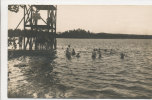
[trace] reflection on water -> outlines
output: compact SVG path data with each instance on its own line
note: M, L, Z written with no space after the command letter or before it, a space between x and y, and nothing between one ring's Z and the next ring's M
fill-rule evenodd
M56 93L58 85L59 86L60 86L62 90L62 87L59 82L59 80L56 76L56 74L53 70L55 63L53 60L54 59L50 59L43 57L39 56L31 57L26 57L26 58L22 56L16 59L12 59L9 61L9 76L8 89L9 93L8 96L11 97L30 97L41 98L45 97L56 98L57 95L63 95L63 93L58 94ZM59 92L63 92L65 91L61 91Z
M56 58L53 57L49 58L39 56L31 57L30 56L14 58L15 59L9 59L8 64L8 97L25 98L152 98L152 66L152 40L136 40L106 39L58 39L58 47L57 51ZM70 59L66 59L65 52L66 48L70 43L73 49L75 48L76 53L80 53L80 57L78 58L74 56ZM91 56L91 53L94 48L101 48L102 58L99 59L97 58L93 60ZM122 52L126 55L124 59L120 59L120 55Z

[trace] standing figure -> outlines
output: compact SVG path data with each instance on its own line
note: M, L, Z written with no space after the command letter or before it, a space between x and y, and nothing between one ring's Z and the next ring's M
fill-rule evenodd
M110 53L111 55L113 53L111 48Z
M71 49L69 44L68 47L69 52L71 52Z
M96 52L95 48L92 52L92 59L95 59L96 57Z
M76 54L74 48L72 51L72 55L75 55Z
M101 58L102 57L100 49L99 50L98 52L99 56L98 58Z
M71 53L69 52L69 48L67 48L66 51L66 56L69 60L71 57Z
M120 56L121 56L121 59L124 59L124 55L125 56L122 52Z

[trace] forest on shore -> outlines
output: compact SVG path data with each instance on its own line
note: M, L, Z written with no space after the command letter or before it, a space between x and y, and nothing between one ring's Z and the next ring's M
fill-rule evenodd
M99 33L95 33L88 31L78 28L80 29L67 30L69 31L61 32L57 32L56 37L59 38L84 38L88 39L86 38L93 39L152 39L152 35L143 35L127 34L122 34L116 33L118 34L114 33L116 34L109 33L105 33L103 32ZM20 34L24 34L24 31L19 29L15 30L9 29L8 32L8 36L12 36L13 34L11 33ZM42 33L40 34L43 34L43 31L41 31ZM28 29L27 32L29 31L30 32ZM46 33L45 31L44 33Z

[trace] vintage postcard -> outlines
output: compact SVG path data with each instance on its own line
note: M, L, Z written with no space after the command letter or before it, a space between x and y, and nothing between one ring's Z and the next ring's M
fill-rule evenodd
M10 4L8 7L8 53L8 60L7 94L8 98L46 98L53 99L51 98L62 99L104 99L152 99L152 5L48 5L34 5L30 4L26 5L14 5Z

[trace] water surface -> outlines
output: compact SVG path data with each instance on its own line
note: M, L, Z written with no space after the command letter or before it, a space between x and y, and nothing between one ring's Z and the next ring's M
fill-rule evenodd
M57 54L53 59L49 59L45 57L36 56L34 57L27 56L25 57L20 57L8 60L8 69L9 73L8 86L8 97L13 97L20 98L18 97L37 98L152 98L152 46L152 40L150 39L89 39L57 39ZM73 47L77 53L80 52L80 58L76 58L74 55L70 60L65 57L65 50L70 43L72 49ZM91 59L91 55L93 48L100 48L102 53L102 58ZM124 59L120 59L120 53L124 52L126 56Z

